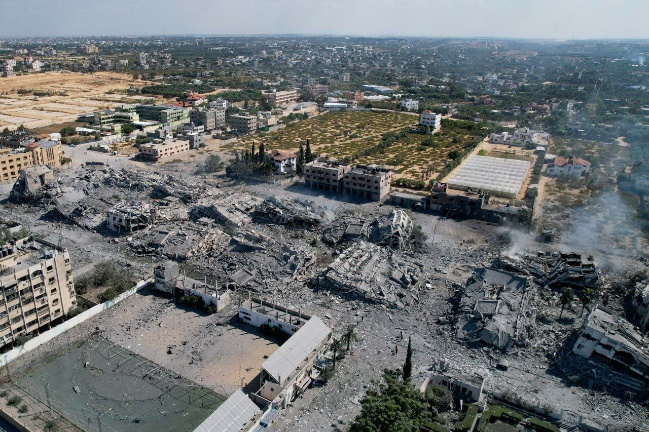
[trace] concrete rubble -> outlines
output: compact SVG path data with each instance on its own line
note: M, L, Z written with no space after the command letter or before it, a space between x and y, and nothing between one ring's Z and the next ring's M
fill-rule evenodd
M313 203L303 200L293 200L289 201L281 198L270 196L257 206L256 211L259 214L264 216L275 223L284 224L292 224L317 225L322 222L325 215L325 210L321 208L318 209L314 208Z

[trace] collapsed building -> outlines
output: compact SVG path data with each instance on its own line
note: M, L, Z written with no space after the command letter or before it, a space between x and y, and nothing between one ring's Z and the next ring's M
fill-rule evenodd
M271 196L266 199L255 208L257 213L266 217L275 223L284 224L296 224L317 225L322 222L324 215L324 209L316 209L312 202L301 200L288 200Z
M38 200L45 196L46 191L54 187L56 182L51 168L44 166L34 166L26 168L20 172L19 176L12 189L10 195L10 200L16 202L28 202Z
M129 243L134 252L139 255L151 255L164 256L170 259L181 261L189 259L195 256L211 253L220 253L230 242L230 236L215 228L195 228L188 224L179 227L175 224L164 224L134 235Z
M144 229L155 223L156 217L156 211L154 207L147 203L137 202L122 202L111 208L107 213L107 225L109 230L121 233L123 232L128 233Z
M391 250L363 240L359 240L342 252L316 279L317 286L331 289L342 294L350 294L357 295L369 301L384 303L398 307L404 307L403 301L408 294L418 301L418 291L420 286L425 278L423 264L409 259Z
M587 257L577 253L539 252L535 255L527 254L519 258L515 258L503 256L498 260L498 266L504 269L514 271L521 274L532 276L540 286L556 287L571 286L579 289L584 288L598 289L600 272L595 263L592 255Z
M635 289L634 295L632 300L632 304L635 309L636 313L639 317L641 331L645 332L647 329L647 324L649 324L649 284L639 284Z
M513 344L524 345L533 333L536 314L536 288L529 278L500 270L489 268L479 268L469 280L459 302L456 307L456 312L460 315L457 322L457 337L473 342L481 341L502 350L506 350Z
M585 318L577 340L573 348L574 353L583 357L596 360L610 366L613 370L625 372L625 376L615 381L640 391L644 389L649 381L649 340L641 334L626 320L617 316L608 308L598 305Z
M220 196L215 199L207 198L199 201L196 206L192 209L192 214L198 217L207 217L218 221L226 225L231 225L236 227L240 227L252 221L252 214L255 210L263 201L262 199L247 193L241 193L237 194L231 194Z
M372 233L370 236L370 241L382 245L388 246L401 251L409 243L413 228L413 223L409 216L402 210L394 210L388 215L376 219L372 225Z

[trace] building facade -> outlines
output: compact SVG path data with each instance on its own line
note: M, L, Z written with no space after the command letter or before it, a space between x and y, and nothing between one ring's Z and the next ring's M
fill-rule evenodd
M548 164L546 171L546 174L550 176L562 176L579 177L589 172L592 163L580 158L575 158L571 156L567 158L556 156L553 163Z
M76 299L70 257L66 249L40 239L30 237L16 241L14 245L7 245L2 248L0 286L2 293L0 300L0 346L11 344L20 336L37 333L42 330L47 330L55 322L61 320L76 304Z
M142 144L140 147L140 153L146 160L156 161L182 153L189 150L190 144L188 140L169 140L161 143L152 143Z
M16 180L19 176L21 171L32 166L45 165L51 168L55 168L60 167L63 154L60 142L50 141L43 141L36 143L32 142L27 144L23 147L13 149L5 148L0 148L0 181L7 182Z
M343 188L343 177L351 170L351 166L340 163L336 160L319 159L312 162L305 164L303 172L306 185L314 188L332 192L342 192Z
M428 110L426 110L420 114L420 125L430 127L435 133L441 129L441 114L434 113Z
M167 126L175 126L186 123L189 123L190 119L188 108L166 105L136 105L135 110L142 120L150 120L159 122Z
M211 131L217 128L225 126L225 109L219 109L197 110L195 109L190 112L190 118L192 122L197 125L203 125L206 131Z
M299 95L296 90L278 91L274 89L262 92L262 95L267 98L269 105L274 106L281 105L297 101Z
M409 111L418 111L419 107L419 101L417 100L409 99L405 99L400 102L400 106L405 109Z
M240 134L250 134L255 132L257 128L257 117L252 115L246 114L239 114L230 116L230 124L231 128L235 133Z
M295 153L278 150L273 153L272 157L274 165L274 170L279 173L284 174L288 173L295 172L296 169L297 157Z
M381 201L389 196L391 183L391 169L374 165L358 165L346 174L343 180L344 184L344 193L349 195L356 196L376 201Z

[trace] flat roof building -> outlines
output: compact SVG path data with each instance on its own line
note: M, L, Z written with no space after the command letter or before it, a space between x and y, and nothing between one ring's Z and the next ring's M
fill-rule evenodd
M344 186L344 193L351 195L369 199L375 201L381 201L389 195L391 182L391 169L375 165L358 165L348 172L347 172L343 180Z
M322 158L305 164L303 171L306 185L314 188L332 192L341 192L343 189L343 179L346 173L351 170L351 166L339 162L335 159L326 159Z
M0 346L12 344L18 336L31 334L42 329L49 329L52 323L63 318L76 304L76 299L70 257L66 249L41 239L30 237L16 241L15 244L6 245L1 249L0 268L0 287L2 295L0 299Z
M257 128L257 117L252 115L246 114L239 114L230 116L230 126L232 130L238 134L250 134L255 132Z
M167 126L175 126L190 122L189 109L182 107L166 105L136 105L135 110L141 119L156 121Z
M153 161L157 161L189 150L190 144L188 140L168 140L161 143L152 143L142 144L140 147L140 154L146 159Z
M273 106L282 105L292 102L296 102L299 96L297 90L278 91L274 89L267 91L263 91L262 94L268 101L269 105Z

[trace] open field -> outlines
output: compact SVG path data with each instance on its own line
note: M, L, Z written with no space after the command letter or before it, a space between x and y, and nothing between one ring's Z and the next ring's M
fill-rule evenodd
M142 96L131 96L119 93L133 85L140 87L148 83L144 81L135 80L129 75L110 72L100 72L89 74L66 72L47 73L18 76L0 79L0 128L14 129L22 124L29 128L37 128L75 121L79 114L86 113L124 103L135 103L151 98Z

